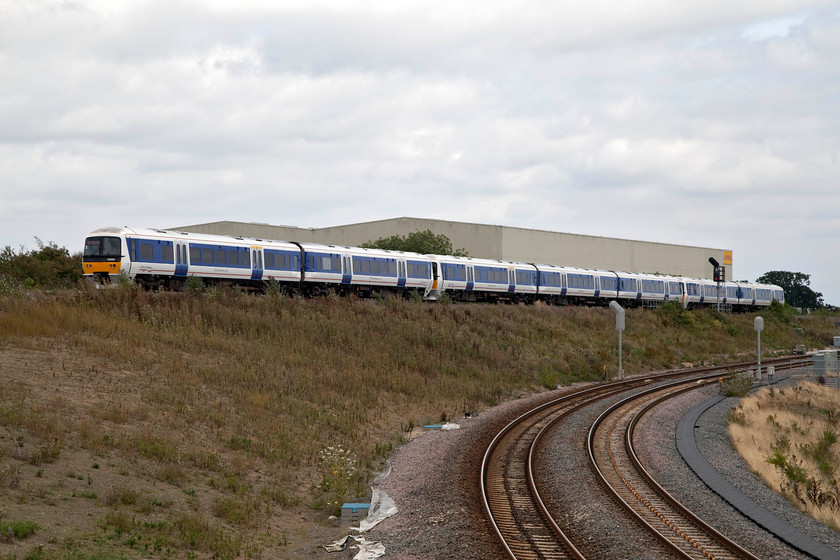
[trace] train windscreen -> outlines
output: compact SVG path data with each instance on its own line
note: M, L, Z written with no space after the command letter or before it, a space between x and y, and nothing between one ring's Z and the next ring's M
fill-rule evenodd
M84 259L109 258L121 258L121 242L119 237L101 236L87 238L85 243L84 254Z

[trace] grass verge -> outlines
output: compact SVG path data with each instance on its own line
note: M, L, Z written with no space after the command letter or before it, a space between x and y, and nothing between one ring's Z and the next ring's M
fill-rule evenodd
M0 364L6 383L0 395L0 512L13 511L24 519L38 519L42 528L26 540L45 558L281 557L313 546L310 529L345 502L364 500L371 476L414 427L456 418L522 395L615 374L617 353L613 314L605 309L528 306L426 304L418 301L324 298L311 301L274 295L250 296L220 288L177 294L143 292L128 284L109 290L84 290L48 295L32 292L0 297ZM682 365L751 359L755 348L752 317L666 307L653 311L627 310L623 366L627 374ZM793 326L806 329L798 341L821 346L831 340L834 324L829 318L811 317L797 324L797 318L767 313L762 341L767 356L788 351L795 344ZM0 556L13 552L0 543Z

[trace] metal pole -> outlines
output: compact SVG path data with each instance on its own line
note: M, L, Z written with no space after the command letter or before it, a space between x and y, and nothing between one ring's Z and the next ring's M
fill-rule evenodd
M757 316L754 320L754 329L757 334L757 366L756 379L760 381L761 379L761 343L760 338L761 332L764 327L764 321L761 316Z
M618 373L619 379L624 379L622 364L622 331L619 330L618 334L619 340L619 369Z
M616 319L616 330L618 331L619 339L618 338L619 346L619 353L618 376L619 379L623 379L622 354L622 332L625 328L625 310L619 305L617 301L613 300L609 305L610 309L615 313Z

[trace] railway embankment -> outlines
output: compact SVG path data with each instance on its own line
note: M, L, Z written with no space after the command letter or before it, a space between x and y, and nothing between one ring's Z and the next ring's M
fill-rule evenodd
M582 381L596 381L616 372L617 340L612 312L598 308L491 305L447 305L398 300L312 299L246 295L221 288L194 293L147 293L127 285L114 289L0 296L0 364L4 385L0 398L0 524L11 537L0 543L1 557L127 557L202 556L292 557L309 554L340 531L325 521L343 502L364 499L372 476L415 427L478 413L515 398ZM623 367L627 374L687 365L748 359L755 354L754 315L721 315L712 310L686 311L669 306L655 310L628 310L623 341ZM766 356L787 353L798 343L821 348L837 333L833 317L794 317L786 308L766 309L762 346Z

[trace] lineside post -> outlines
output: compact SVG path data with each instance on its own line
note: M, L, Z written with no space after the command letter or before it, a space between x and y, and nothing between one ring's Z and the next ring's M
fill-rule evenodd
M760 340L761 332L764 327L764 321L761 316L757 316L754 320L754 328L757 334L757 369L756 378L759 382L761 379L761 338Z
M610 309L616 314L616 329L618 332L618 338L619 350L618 354L619 358L618 367L618 379L623 379L624 377L622 365L622 333L625 328L625 310L619 305L617 301L613 300L609 305Z

